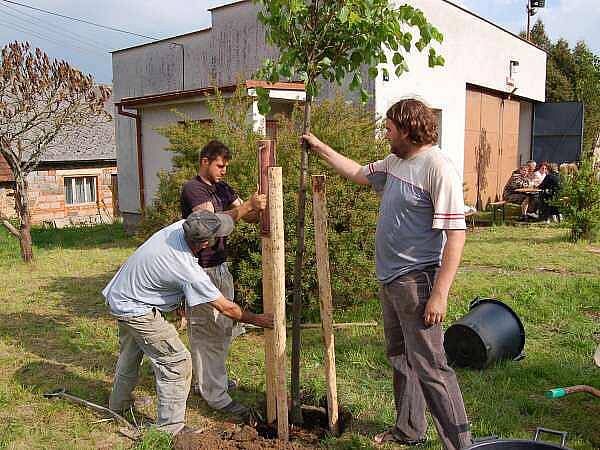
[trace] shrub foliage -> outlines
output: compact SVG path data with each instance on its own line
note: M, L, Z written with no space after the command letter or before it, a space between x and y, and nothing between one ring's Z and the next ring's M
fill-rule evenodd
M570 239L575 242L583 239L591 242L597 235L600 224L600 184L599 173L595 170L592 156L589 151L582 159L577 170L562 176L560 196L566 200L557 202L565 223L570 228Z
M253 131L247 115L252 100L246 96L243 89L238 89L232 98L225 99L219 92L206 100L213 122L196 122L184 117L183 123L175 123L158 131L170 141L167 150L173 153L173 169L160 174L160 185L152 207L147 209L137 234L143 238L180 218L179 196L182 184L197 174L199 150L211 139L219 139L231 148L233 157L228 167L227 181L244 200L256 189L258 179L257 142L262 137ZM377 287L374 275L374 232L378 207L375 195L368 187L355 185L336 175L316 157L311 157L309 174L327 174L327 190L329 221L329 245L332 286L334 301L338 306L345 306L374 296ZM347 102L339 95L335 100L326 100L314 106L312 124L314 133L334 148L351 158L365 163L384 157L386 146L372 112ZM293 282L293 256L296 245L295 229L297 205L297 189L300 172L300 154L299 137L301 133L303 115L301 105L295 105L288 115L277 114L277 164L283 168L284 192L284 214L286 257L286 288L290 295ZM236 300L243 305L260 305L262 285L260 236L256 225L241 222L229 240L231 269L236 283ZM307 220L306 237L306 263L303 279L306 302L318 305L318 296L312 220ZM313 314L318 314L318 308L305 308L305 319L314 319ZM309 198L307 217L312 217L312 206Z

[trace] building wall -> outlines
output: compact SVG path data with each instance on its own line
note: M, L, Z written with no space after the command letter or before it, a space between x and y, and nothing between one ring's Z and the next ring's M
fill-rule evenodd
M152 106L141 109L142 119L142 129L144 156L143 161L145 196L146 205L151 204L159 183L158 174L160 170L169 171L172 167L172 153L165 149L168 145L168 140L158 132L158 128L181 121L182 117L178 113L192 120L210 119L210 115L204 102L195 102L193 103L186 103Z
M411 4L423 11L428 20L440 30L444 36L443 44L434 46L444 57L446 62L444 67L428 68L427 52L410 54L407 60L410 70L398 79L390 68L390 80L386 82L379 75L375 85L377 114L384 117L389 106L405 96L416 96L424 100L431 106L442 111L442 148L454 161L458 170L462 172L464 163L465 108L467 83L509 94L513 89L505 83L509 73L510 60L519 60L518 73L513 77L517 88L515 95L536 101L545 101L546 55L543 51L497 27L443 0L412 0ZM397 6L406 2L400 0L394 0ZM417 30L411 30L414 36L418 36Z
M5 182L12 181L13 179L12 172L9 166L4 157L0 154L0 182Z
M32 224L38 224L49 222L55 223L58 227L81 221L85 218L100 215L103 221L108 222L113 220L115 213L113 206L112 183L112 175L118 173L115 165L107 167L64 169L47 168L30 173L27 179L29 187L29 202ZM74 205L66 205L64 181L64 177L78 177L81 176L96 176L96 202ZM14 190L6 184L4 188L0 187L0 210L10 217L16 217L14 206Z
M259 7L252 2L241 2L212 11L212 29L206 30L143 46L113 53L113 95L116 102L123 98L206 87L212 85L234 85L239 79L252 78L252 74L259 68L265 58L276 56L276 51L266 45L264 29L256 18ZM115 125L116 129L117 158L120 175L119 202L123 212L139 213L139 187L137 175L136 135L134 119L116 115ZM185 74L182 78L182 61Z
M467 83L508 93L512 90L506 83L510 60L519 60L519 71L514 77L518 96L535 101L544 101L546 56L544 52L503 30L443 0L412 0L410 4L423 10L426 16L444 35L444 41L438 48L447 61L443 68L430 69L427 64L427 54L413 54L408 57L410 71L398 80L390 69L390 81L384 82L380 76L374 81L365 76L365 88L375 96L371 106L379 117L383 116L390 104L405 96L417 95L442 112L442 144L461 172L463 167L466 90ZM256 20L257 4L247 1L212 10L212 28L139 47L113 52L113 93L116 102L123 98L235 83L238 77L247 78L259 67L263 59L275 56L277 52L266 44L262 25ZM140 211L136 145L135 121L118 115L116 122L117 157L120 176L120 205L123 212L135 214ZM157 139L150 126L143 124L142 139L147 149ZM149 173L164 165L163 155L159 155L156 164L148 160L154 157L150 155L145 158ZM332 96L338 89L324 84L322 97ZM156 125L158 117L144 109L142 114ZM154 189L151 181L146 181L148 202ZM405 0L393 0L399 5Z

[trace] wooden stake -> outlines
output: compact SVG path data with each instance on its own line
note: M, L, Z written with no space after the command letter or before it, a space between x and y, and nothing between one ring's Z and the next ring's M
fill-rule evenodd
M338 405L336 379L335 350L332 313L333 309L332 300L328 251L327 226L327 213L325 175L316 175L312 177L313 199L313 207L316 259L319 289L321 322L322 322L322 334L325 350L325 372L327 387L327 398L329 430L335 435L339 435Z
M278 438L283 441L289 441L289 435L286 368L286 326L285 303L285 252L283 210L282 167L272 167L268 169L269 192L269 208L272 258L271 275L274 321L274 343L276 382L276 393Z
M262 247L262 265L263 311L266 313L273 313L272 280L272 265L273 257L271 241L269 213L269 202L267 208L260 214L260 224L262 237L261 241ZM277 410L276 405L276 391L277 385L276 380L274 330L264 329L265 361L266 399L267 412L266 416L268 424L273 424L276 419ZM262 140L258 142L259 148L259 193L267 195L267 202L268 202L268 169L275 165L275 153L273 140Z

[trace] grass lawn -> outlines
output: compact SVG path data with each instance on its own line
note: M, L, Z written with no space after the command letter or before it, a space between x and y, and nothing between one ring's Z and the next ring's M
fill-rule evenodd
M102 226L83 230L37 230L34 235L36 261L30 266L20 262L17 243L0 230L0 375L0 448L37 449L130 448L132 443L117 433L117 427L83 408L64 402L43 399L43 392L61 386L87 399L106 405L118 349L116 326L103 303L100 291L136 245L115 226ZM457 370L474 436L498 435L507 438L529 438L537 425L569 432L568 446L574 449L600 449L600 399L580 394L552 401L543 397L545 389L585 383L600 388L600 370L592 364L593 349L600 338L600 255L590 252L587 244L574 245L565 241L566 229L533 226L477 229L469 233L464 261L452 291L449 321L456 320L468 310L468 304L475 296L494 296L508 303L522 318L527 332L526 358L519 362L508 362L484 371ZM371 448L370 436L394 423L391 371L383 350L383 328L340 329L336 334L338 390L341 403L352 411L355 418L353 428L338 439L329 438L322 442L323 447L343 449ZM241 389L233 395L239 400L257 404L263 400L264 389L262 333L252 331L234 342L229 363L231 374L240 380ZM302 378L307 401L325 396L321 341L318 332L307 330L303 333ZM381 320L379 303L375 300L335 313L338 322ZM209 411L203 401L191 396L188 405L188 423L193 426L215 426L221 418ZM144 363L138 393L154 395L154 382L149 366ZM166 448L159 435L147 438L138 448ZM429 443L419 448L436 449L441 447L431 426ZM152 407L143 412L154 415Z

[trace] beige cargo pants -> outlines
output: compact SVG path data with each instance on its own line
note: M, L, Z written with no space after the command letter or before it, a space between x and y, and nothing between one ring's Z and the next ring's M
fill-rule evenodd
M174 326L165 320L157 309L143 316L118 320L120 352L117 364L113 387L109 400L109 408L115 411L122 411L132 404L132 392L138 381L140 364L144 355L150 360L156 381L157 401L157 428L172 434L179 432L185 423L186 404L191 382L191 361L190 354L181 340Z
M211 408L220 409L228 405L232 400L227 391L228 385L228 379L226 367L226 360L232 338L240 334L240 326L208 304L205 304L186 309L188 324L188 333L192 358L194 386ZM204 268L213 283L227 299L234 301L234 289L233 278L228 269L227 262L214 267Z

